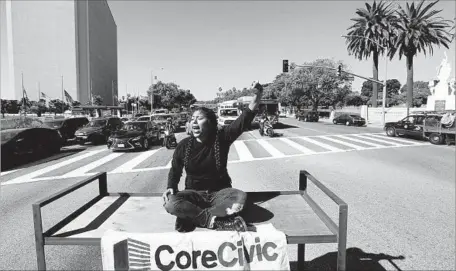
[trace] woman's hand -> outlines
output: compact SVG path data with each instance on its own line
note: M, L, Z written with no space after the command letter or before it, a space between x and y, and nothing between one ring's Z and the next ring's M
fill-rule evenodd
M263 92L263 86L258 82L260 81L255 81L252 83L252 87L256 89L261 93Z
M162 197L164 201L164 204L166 204L169 200L168 196L171 195L175 194L174 193L174 190L171 188L167 189L163 194Z

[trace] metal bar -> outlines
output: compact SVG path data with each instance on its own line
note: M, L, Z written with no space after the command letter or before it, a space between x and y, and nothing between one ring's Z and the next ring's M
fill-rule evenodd
M303 170L300 171L299 180L299 190L302 191L306 191L307 187L307 172Z
M359 75L345 71L341 71L344 73L361 78L369 81L374 82L383 86L385 84L381 81L379 81L369 78ZM335 68L322 66L306 65L296 65L297 67L308 68L306 67L319 68L323 68L331 70L333 70L337 71L337 69Z
M305 266L305 244L298 244L298 252L297 250L298 256L297 254L298 262L298 269L296 270L304 270Z
M96 203L104 197L100 195L99 195L93 199L63 219L48 230L44 233L45 238L46 237L50 237L51 236L60 230L77 217L87 210Z
M123 193L115 192L111 192L106 194L106 196L125 196L127 195L131 197L160 197L164 194L160 193ZM297 191L293 190L291 191L263 191L247 192L247 194L253 195L257 194L272 193L276 193L279 195L294 195L303 194L303 191Z
M302 195L302 196L313 210L331 231L333 234L337 235L339 231L338 227L335 223L318 205L309 195L305 194Z
M46 237L45 240L45 244L48 245L70 245L95 246L101 246L101 238L78 238L58 237Z
M339 208L339 222L338 243L337 269L339 271L345 271L346 269L346 253L347 233L347 221L348 219L347 215L348 211L348 206L346 205L341 205Z
M329 189L316 179L316 178L306 171L304 171L307 177L319 188L329 197L336 203L339 205L347 205L346 203L335 194L331 191Z
M71 186L58 192L54 194L35 203L42 207L66 195L94 181L95 180L99 180L104 175L106 175L106 172L102 172L97 174Z
M33 212L34 228L35 237L36 257L38 270L46 270L45 252L44 247L43 229L42 222L41 212L41 208L39 204L33 204L32 207Z
M99 192L101 196L104 196L108 194L107 185L107 175L106 173L99 176Z

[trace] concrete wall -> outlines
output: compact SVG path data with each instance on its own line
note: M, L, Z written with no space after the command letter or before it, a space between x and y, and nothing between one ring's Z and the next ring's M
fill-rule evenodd
M79 52L78 56L79 86L79 94L80 100L83 104L88 101L88 94L91 89L92 95L101 95L104 105L113 105L113 96L118 94L117 89L117 27L108 5L106 1L91 1L83 0L76 2L78 17L77 23L78 27L78 42ZM88 43L88 49L84 48ZM88 67L86 63L90 63Z
M42 92L53 98L62 98L62 75L64 79L64 87L72 97L76 97L76 76L74 6L72 1L11 1L13 58L14 62L14 90L16 99L22 98L21 72L24 76L24 86L30 99L35 101L38 97L38 82Z

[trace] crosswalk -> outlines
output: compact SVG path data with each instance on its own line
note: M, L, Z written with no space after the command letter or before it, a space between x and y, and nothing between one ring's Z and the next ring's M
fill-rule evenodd
M42 181L78 177L90 176L96 173L105 171L109 174L116 174L135 173L167 169L171 167L173 151L165 148L154 149L143 152L124 153L120 152L112 152L104 146L99 146L60 160L45 163L27 168L13 170L1 173L0 179L1 185L7 185ZM391 138L379 133L367 133L363 134L350 134L292 137L266 138L242 140L236 140L231 147L228 159L228 164L242 163L246 162L312 155L392 148L429 145L431 143L400 138Z

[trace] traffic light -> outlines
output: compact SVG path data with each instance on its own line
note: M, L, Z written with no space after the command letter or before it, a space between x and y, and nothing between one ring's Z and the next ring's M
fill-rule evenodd
M288 68L289 68L288 64L288 60L283 60L283 70L284 74L286 72L288 72Z
M338 67L337 76L340 77L341 77L342 67L342 65L339 65Z

